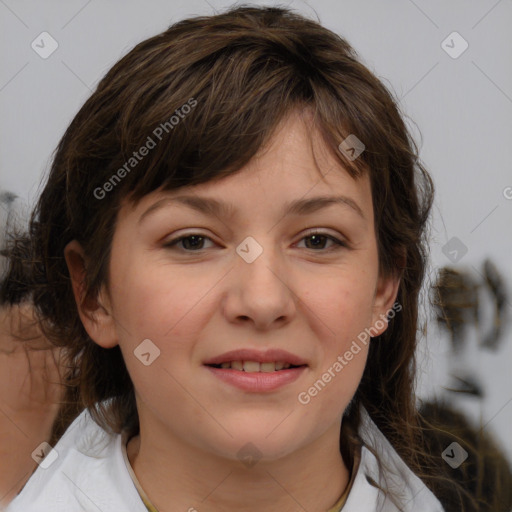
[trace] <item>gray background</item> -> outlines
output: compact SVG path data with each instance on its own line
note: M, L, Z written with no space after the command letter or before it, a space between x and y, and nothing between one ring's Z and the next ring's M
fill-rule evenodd
M506 279L510 293L512 271L512 247L510 223L512 219L512 69L512 0L439 0L345 1L323 0L307 3L299 0L284 3L311 17L318 15L322 24L348 39L366 64L398 96L406 120L421 148L421 158L433 176L437 189L431 233L431 279L440 267L451 264L445 244L456 236L467 249L467 253L455 263L481 281L482 261L490 256ZM52 153L69 122L107 70L138 42L165 29L171 23L190 15L209 14L229 6L233 2L196 0L186 2L99 0L0 0L0 113L0 189L13 191L27 205L32 204L38 193L41 178L48 168ZM459 398L457 404L488 431L497 435L503 449L512 460L509 429L512 424L512 333L509 325L504 343L498 353L477 348L478 335L490 322L490 309L484 317L479 332L476 328L468 334L472 342L468 355L468 368L484 385L487 397L481 402L473 398ZM439 331L427 305L422 314L429 321L426 341L418 357L423 369L418 382L421 396L448 396L443 388L447 383L449 344L446 335ZM58 49L46 59L41 58L30 45L44 30L58 42ZM449 57L441 43L454 31L458 32L470 46L457 58ZM447 39L454 51L461 49L460 42ZM272 5L276 3L255 1L259 5ZM512 314L510 299L506 310Z

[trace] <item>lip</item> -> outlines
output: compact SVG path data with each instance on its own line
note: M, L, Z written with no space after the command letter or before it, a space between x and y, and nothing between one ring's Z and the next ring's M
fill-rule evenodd
M269 392L291 383L298 379L303 373L308 366L302 366L271 372L247 372L239 370L218 368L209 366L205 366L214 376L231 385L248 392Z
M209 359L203 362L204 365L221 364L225 362L238 361L253 361L261 363L272 362L279 362L288 363L294 366L300 366L307 365L307 362L298 356L289 352L279 349L268 349L265 351L250 349L240 349L227 352L218 356Z

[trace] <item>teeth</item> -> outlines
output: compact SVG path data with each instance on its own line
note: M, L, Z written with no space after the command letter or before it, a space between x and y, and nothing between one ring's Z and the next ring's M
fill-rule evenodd
M243 370L243 362L241 361L232 361L231 364L231 368L234 369L239 370Z
M260 372L260 363L251 361L244 361L243 366L244 371L247 372Z
M260 363L260 371L263 372L271 372L275 371L276 367L276 364L273 362L268 362L266 363Z
M279 362L271 362L261 363L254 361L245 361L237 360L239 361L224 362L220 364L221 368L226 369L233 369L252 373L257 372L262 372L267 373L284 369L288 369L291 365L289 363Z

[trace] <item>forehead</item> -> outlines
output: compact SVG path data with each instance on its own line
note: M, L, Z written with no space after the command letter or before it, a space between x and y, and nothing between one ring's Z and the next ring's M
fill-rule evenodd
M279 123L266 145L241 169L226 177L192 186L186 186L169 191L157 190L143 197L136 206L125 203L120 213L139 213L146 210L158 202L171 202L174 197L192 194L211 198L228 205L220 207L226 215L246 209L261 214L271 209L303 199L321 196L341 196L365 217L371 220L372 214L371 190L368 173L363 173L359 178L352 177L325 143L319 132L314 126L308 112L293 111Z
M311 111L307 109L302 111L294 110L284 119L279 124L267 143L245 167L245 179L249 187L258 182L265 180L272 184L272 189L286 179L286 185L279 188L293 189L298 193L300 188L309 187L302 192L306 194L312 186L317 190L342 189L349 190L365 189L369 180L366 172L359 178L355 179L341 164L333 149L327 145L319 130L314 124Z

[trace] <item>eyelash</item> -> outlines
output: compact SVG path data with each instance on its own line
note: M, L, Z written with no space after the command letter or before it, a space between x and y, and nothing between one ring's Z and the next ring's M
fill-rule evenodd
M299 242L305 239L315 236L322 236L336 244L330 248L317 250L315 249L308 249L314 252L322 252L327 253L349 247L346 243L329 234L317 231L311 231L302 237ZM179 243L186 239L194 237L212 241L210 237L205 236L199 233L191 233L169 241L163 245L166 248L174 249ZM183 251L189 253L200 253L207 249L190 250L179 248Z

